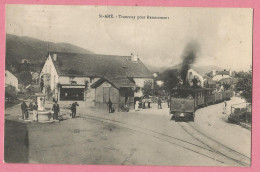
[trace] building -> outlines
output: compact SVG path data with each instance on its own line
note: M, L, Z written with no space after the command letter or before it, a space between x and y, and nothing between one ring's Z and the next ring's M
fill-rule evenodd
M212 80L213 78L213 80L218 82L225 81L231 81L232 77L232 71L230 70L228 71L224 70L222 71L217 71L213 72Z
M88 54L63 53L51 52L48 56L42 69L40 75L41 81L43 87L43 91L47 94L51 93L53 97L59 101L85 101L89 104L95 104L95 91L97 87L93 88L90 86L97 81L101 82L100 79L105 78L113 85L117 85L110 79L117 78L126 78L132 80L136 86L142 89L146 81L149 80L153 81L153 77L151 73L145 66L138 57L133 55L129 56L120 56L108 55Z
M18 81L17 77L8 70L5 70L5 97L8 98L10 97L13 98L17 97L17 94L19 90L18 87Z
M5 70L5 85L8 86L6 85L11 85L15 87L16 91L18 91L18 81L17 77L8 70Z
M38 83L39 81L39 73L37 72L31 72L32 78L33 83L38 84L40 83Z
M195 77L197 79L198 83L199 86L204 87L205 80L202 75L195 71L196 70L190 69L189 69L187 73L187 79L190 84L191 85L192 85L192 81Z
M134 81L125 77L119 77L115 78L101 78L90 87L95 88L95 107L98 109L107 109L107 103L109 102L109 98L111 100L115 109L115 110L119 111L123 109L125 105L131 109L133 109L135 104L134 99L134 95L135 89L138 85L135 85Z

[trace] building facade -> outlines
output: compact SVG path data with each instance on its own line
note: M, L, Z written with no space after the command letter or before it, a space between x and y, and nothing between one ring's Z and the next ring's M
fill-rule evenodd
M110 82L114 82L112 78L127 78L136 85L135 87L143 88L144 84L147 80L153 81L153 77L150 72L141 61L137 57L127 56L117 56L107 55L87 54L63 53L51 52L48 56L42 69L40 75L41 80L39 85L42 85L42 92L52 95L52 97L59 101L74 101L74 100L87 102L93 105L95 104L95 94L96 88L91 87L92 84L103 78L110 78Z
M19 90L18 87L18 81L17 77L8 70L5 70L5 83L6 87L8 85L14 86L17 92Z
M5 70L5 97L9 99L10 98L16 98L19 90L18 85L18 81L17 77L8 70Z

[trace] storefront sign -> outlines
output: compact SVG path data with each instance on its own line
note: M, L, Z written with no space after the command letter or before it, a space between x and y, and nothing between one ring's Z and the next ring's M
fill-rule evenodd
M70 85L66 86L68 85L64 86L61 87L63 88L85 88L85 86L80 86L74 85L68 86Z

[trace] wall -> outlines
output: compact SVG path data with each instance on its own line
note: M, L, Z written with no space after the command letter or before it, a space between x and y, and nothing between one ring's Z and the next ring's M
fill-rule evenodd
M7 70L5 72L5 85L11 85L15 87L17 92L19 90L18 87L18 80L12 73Z
M204 81L203 77L194 70L193 69L189 69L187 75L187 79L189 82L190 83L191 83L193 78L194 78L194 76L198 79L202 87L204 87Z
M53 92L55 95L55 97L59 97L58 93L57 84L57 83L64 84L71 84L70 80L71 81L75 81L80 85L85 85L85 81L88 81L89 83L89 87L87 91L85 91L85 95L84 95L86 103L91 106L94 106L95 90L96 89L91 89L91 84L97 81L100 78L94 78L91 83L90 81L90 77L75 77L63 76L59 76L57 72L51 57L50 54L46 60L41 72L41 75L46 74L44 73L50 74L50 87ZM59 57L60 56L57 56L57 61Z
M56 88L57 84L59 79L59 77L54 65L50 55L49 55L45 62L44 66L43 67L40 75L42 76L44 74L50 74L50 86L51 90L57 89Z
M119 92L119 91L110 84L106 82L100 85L100 86L96 88L95 93L95 104L96 110L107 110L107 103L109 99L110 98L116 111L118 111ZM104 100L105 99L107 100Z
M77 84L81 85L85 85L85 82L88 81L88 87L87 91L85 91L84 99L89 106L93 107L95 104L94 99L95 101L95 89L91 88L91 84L92 84L98 80L99 79L101 78L93 78L91 82L90 77L74 77L64 76L60 76L59 79L59 83L62 84L71 84L71 81L76 81Z
M148 81L151 81L153 84L153 79L149 78L133 78L135 82L136 85L140 87L140 90L139 91L134 93L134 97L142 97L143 95L142 88L144 87L144 83Z
M147 81L149 81L153 82L153 79L149 78L133 78L135 82L136 85L142 88L144 87L144 83Z

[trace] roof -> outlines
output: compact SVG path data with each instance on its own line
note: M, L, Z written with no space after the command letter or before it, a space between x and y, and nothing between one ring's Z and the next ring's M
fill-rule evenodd
M132 77L149 78L153 77L150 71L146 67L139 59L135 62L131 61L131 56L120 56L110 55L88 54L64 53L57 53L57 60L53 61L57 71L60 76L77 76L100 77ZM50 55L53 56L54 52Z
M125 77L118 77L116 78L102 78L97 81L91 85L92 88L96 88L98 87L106 81L112 85L116 88L118 89L121 88L126 87L124 88L129 87L137 87L134 82L129 79Z
M5 72L9 72L11 74L15 77L18 78L13 72L12 73L10 69L5 69Z
M220 71L216 73L218 74L216 75L229 75L229 71Z
M214 81L220 81L221 79L228 78L232 78L228 75L222 75L224 76L220 75L217 75L212 78Z

